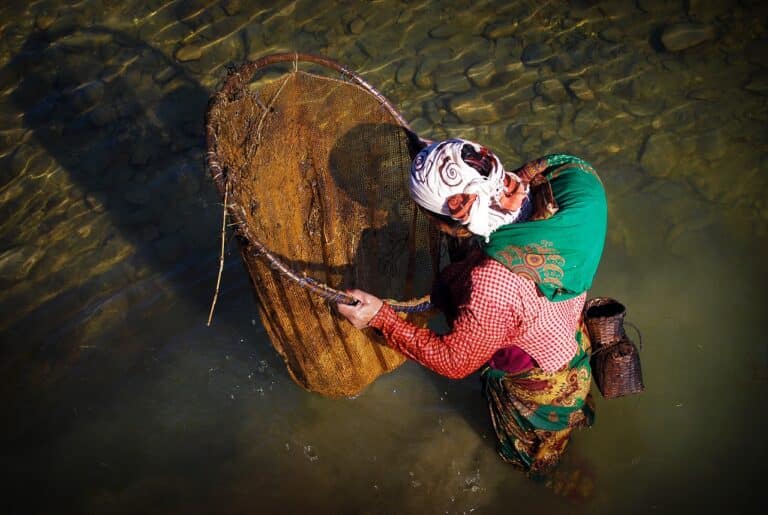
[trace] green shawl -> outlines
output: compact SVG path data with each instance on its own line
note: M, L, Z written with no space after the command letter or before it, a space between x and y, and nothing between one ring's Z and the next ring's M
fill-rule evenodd
M559 205L559 210L548 219L504 225L491 234L490 240L484 247L485 252L514 272L534 281L543 295L553 301L566 300L577 296L589 289L597 269L603 250L607 226L607 206L605 192L601 182L593 168L583 160L566 154L552 154L544 157L546 168L544 175L549 180L555 200Z

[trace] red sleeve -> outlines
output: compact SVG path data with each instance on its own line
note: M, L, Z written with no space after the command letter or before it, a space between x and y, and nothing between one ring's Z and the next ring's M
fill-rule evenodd
M507 281L507 273L512 274L501 265L489 259L475 267L469 275L470 284L464 285L470 292L465 303L457 307L457 314L450 332L444 335L438 335L429 329L419 328L397 316L390 306L385 303L369 324L382 332L389 345L425 366L442 375L452 378L463 378L480 368L499 349L509 345L510 330L515 322L513 303L514 289L512 281Z

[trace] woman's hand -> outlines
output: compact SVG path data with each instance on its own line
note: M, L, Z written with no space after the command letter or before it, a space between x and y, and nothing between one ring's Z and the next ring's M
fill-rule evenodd
M340 314L349 320L355 328L360 329L367 327L372 318L376 315L381 308L383 303L382 300L372 295L360 290L350 290L345 293L355 298L359 301L356 305L337 304L337 308Z

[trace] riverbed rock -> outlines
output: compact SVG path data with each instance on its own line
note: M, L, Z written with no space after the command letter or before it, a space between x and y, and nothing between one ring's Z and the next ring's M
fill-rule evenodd
M126 191L124 195L125 200L134 205L139 205L139 206L147 204L151 198L151 194L150 190L145 184L131 185Z
M242 0L223 0L221 4L224 11L227 15L232 16L237 14L241 11L242 7Z
M104 84L100 81L93 81L84 85L77 90L72 100L75 107L81 111L85 110L99 103L103 98L105 90Z
M452 93L457 94L464 93L471 90L472 86L468 78L462 73L456 73L457 71L454 66L446 66L438 68L435 74L435 90L439 93Z
M416 65L412 59L405 59L398 67L395 75L395 79L398 83L403 84L409 84L413 81L416 71Z
M93 211L97 213L101 213L105 211L105 208L103 200L103 196L101 196L91 192L86 194L84 199L86 208Z
M29 245L23 245L6 250L0 253L0 281L7 282L15 282L20 281L26 278L33 267L45 254L45 250Z
M732 7L732 3L719 0L687 0L687 11L690 18L696 21L701 22L708 23L721 16L729 12Z
M495 110L493 104L484 100L472 91L463 95L457 95L450 100L450 110L465 123L489 124L498 119L498 115Z
M718 88L711 87L695 88L687 93L687 98L694 100L714 101L720 99L723 95L723 90Z
M595 99L594 93L589 87L586 81L581 78L577 78L567 84L567 88L573 96L580 100L587 101L591 101Z
M455 24L449 23L441 23L428 31L428 33L431 38L435 39L444 40L449 39L459 33L459 28Z
M153 80L159 84L165 84L176 76L176 69L172 66L166 66L153 74Z
M419 88L426 89L432 89L434 83L433 72L438 63L434 58L426 57L419 65L414 77L414 82Z
M14 177L23 173L27 168L34 155L32 148L29 146L22 145L17 148L10 159L9 167Z
M537 66L543 64L553 57L554 53L550 47L542 43L532 43L524 48L521 55L521 61L527 66Z
M364 19L360 17L356 17L352 21L351 20L347 26L348 31L350 34L357 35L361 34L365 29L366 23Z
M558 103L564 101L567 97L567 93L565 88L559 79L546 79L536 83L534 87L536 93L552 103Z
M518 30L518 23L515 21L498 21L487 24L483 31L483 36L490 39L498 39L513 35Z
M89 117L92 124L97 127L102 127L111 124L117 120L117 111L113 105L109 104L103 104L97 106L89 113Z
M753 73L746 84L744 85L744 89L750 92L764 96L768 95L768 72L761 70L760 71Z
M490 60L483 60L473 64L467 69L467 77L475 84L480 87L487 87L490 83L495 72L495 64Z
M599 120L595 115L595 112L591 109L581 109L576 114L573 121L573 129L577 135L582 136L591 132L597 124Z
M264 47L263 28L261 24L254 23L247 26L243 32L243 38L245 46L246 55L249 60L254 60L264 56Z
M649 99L630 99L625 105L625 111L632 115L640 118L654 116L660 113L664 108L664 100L659 97Z
M674 52L681 51L698 45L711 40L715 39L715 31L713 27L708 25L693 23L681 23L666 27L662 32L660 39L665 48L669 51Z
M35 27L41 30L46 30L50 28L56 20L55 16L47 14L41 14L36 17L35 23Z
M182 62L198 60L202 57L202 48L198 45L193 44L189 44L178 49L175 54L176 59Z
M747 45L745 53L746 53L747 59L750 63L765 67L768 67L768 39L766 38L751 40Z
M714 160L722 158L729 147L728 142L723 130L720 128L716 128L699 132L694 136L695 151L703 157L709 160Z
M626 35L620 27L616 26L610 26L598 32L599 37L604 41L612 43L618 43L624 41Z
M647 172L656 177L667 177L672 173L677 163L678 147L678 143L677 139L673 134L667 133L654 133L646 139L641 149L640 162L643 167Z

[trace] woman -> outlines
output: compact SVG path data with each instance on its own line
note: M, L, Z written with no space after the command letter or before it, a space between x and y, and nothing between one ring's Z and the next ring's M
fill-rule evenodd
M591 424L589 342L581 320L583 304L599 262L605 240L607 211L604 190L592 167L576 157L559 154L533 161L513 173L505 172L498 158L487 149L467 140L452 139L428 146L413 161L410 177L410 196L449 234L468 232L481 238L483 243L463 260L445 267L435 282L431 301L446 314L451 330L442 336L404 321L382 300L356 289L349 293L360 301L356 306L338 305L339 312L357 328L372 327L381 331L389 345L441 375L460 379L483 367L481 377L502 459L534 474L545 472L559 461L573 428Z

